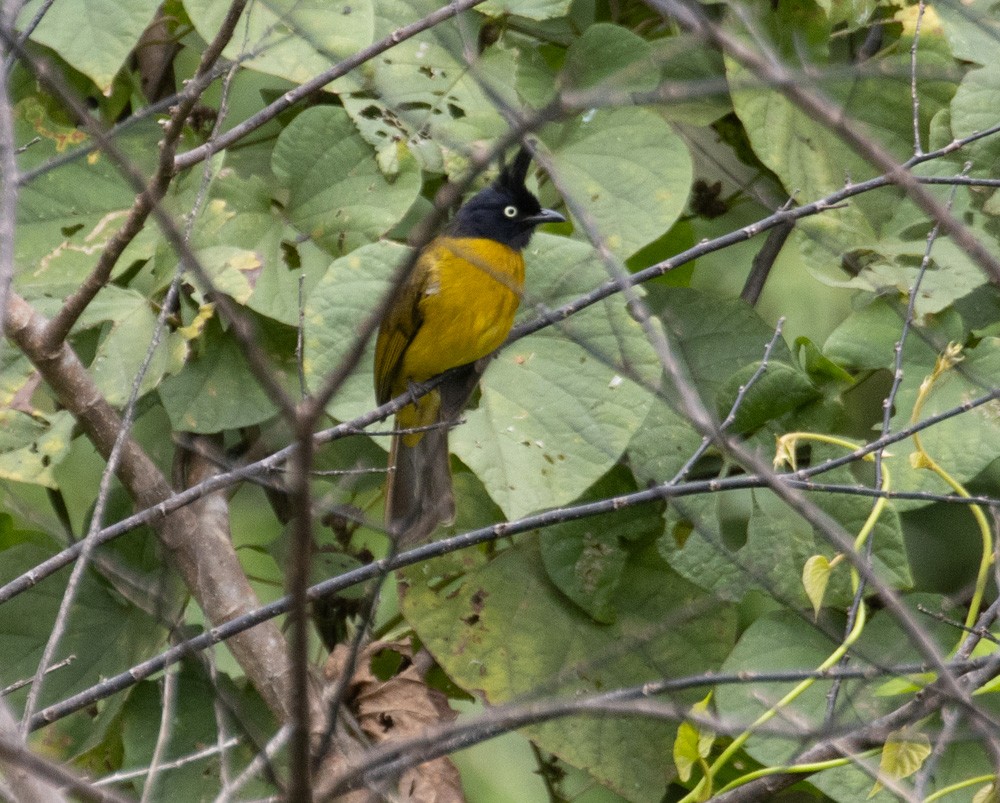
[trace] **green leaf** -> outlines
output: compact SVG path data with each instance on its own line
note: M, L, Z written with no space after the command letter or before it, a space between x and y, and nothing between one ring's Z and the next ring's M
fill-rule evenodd
M657 678L698 674L716 665L728 653L734 634L733 610L704 599L695 589L672 573L649 549L628 558L614 605L619 614L614 625L599 625L555 591L544 571L536 539L526 539L445 588L430 581L436 574L433 563L406 573L409 588L403 599L403 612L449 676L465 689L477 691L490 705L541 694L566 698L636 684ZM677 728L667 721L602 715L598 718L567 718L525 730L538 745L574 765L585 768L597 779L630 799L659 799L673 772L671 752Z
M724 80L725 67L720 53L692 34L676 33L651 41L653 57L656 63L661 65L661 81L691 86ZM699 126L707 126L732 111L732 104L728 93L711 93L685 100L676 100L662 106L658 109L667 119Z
M571 4L571 0L488 0L476 9L489 16L500 17L510 14L536 20L552 19L566 15Z
M811 378L815 381L833 381L843 384L854 384L854 377L837 364L824 355L819 349L808 337L800 336L795 341L796 354Z
M790 604L804 607L812 604L801 583L803 565L818 553L831 560L835 550L802 519L767 490L718 492L711 498L678 500L668 511L668 534L659 543L663 554L673 567L688 579L726 599L739 599L748 588L760 586L768 593ZM897 588L908 588L912 583L898 513L891 505L884 511L871 533L875 571ZM853 535L859 533L871 510L871 501L859 496L818 494L811 500ZM834 574L824 596L829 606L847 606L852 598L848 572ZM826 482L855 485L857 479L843 466L824 475ZM814 460L833 455L813 446ZM677 539L676 532L686 532L685 525L690 532L684 539ZM738 503L750 497L749 509Z
M664 526L658 505L644 505L624 515L618 510L612 510L605 514L563 523L548 528L546 537L541 540L541 552L546 571L554 584L568 597L598 622L614 623L616 615L614 602L628 553L628 545L637 540L658 535ZM625 469L616 469L600 480L572 504L602 500L637 491L635 484Z
M20 189L17 222L15 286L31 300L41 296L64 297L76 290L91 271L98 256L123 223L134 200L134 193L108 159L98 151L86 159L77 159L45 173ZM38 141L19 155L19 168L24 171L40 166L64 154L68 145L84 145L88 139L78 128L61 125L51 118L39 99L31 95L14 107L17 144L21 146L37 137ZM156 143L162 132L152 121L147 121L116 137L116 144L139 170L146 170L157 151ZM118 263L114 276L127 269L133 260L150 258L157 235L154 227L142 233L127 249Z
M30 397L34 389L31 384L38 376L34 367L24 355L12 348L5 348L0 351L0 409L11 409L34 413L38 411L28 406L31 402Z
M814 669L829 657L843 636L843 617L833 616L825 627L817 628L808 620L789 610L760 615L745 631L723 667L724 672L763 672ZM879 611L870 616L861 637L852 650L852 665L883 665L887 655L895 662L920 661L920 655L892 614ZM747 683L719 686L715 693L716 710L722 719L751 723L794 687L794 683ZM874 693L882 681L844 680L840 688L837 711L837 724L847 730L864 725L898 708L901 700L878 698ZM815 683L780 712L776 721L793 721L802 729L822 729L827 721L827 697L832 680L822 680ZM871 786L871 776L854 765L821 772L810 779L823 792L844 803L862 800ZM801 741L795 736L786 737L761 733L753 736L743 747L754 760L770 766L788 764L801 749ZM928 630L927 634L945 653L955 637L951 626L920 615L917 605L934 610L941 606L943 598L930 595L913 595L905 598L908 609Z
M607 23L598 23L587 28L581 36L573 41L567 49L566 56L561 75L567 90L585 90L592 89L639 92L652 90L658 84L655 66L651 59L652 47L648 42L625 28Z
M135 291L109 285L101 290L79 319L76 329L85 329L108 322L90 369L97 386L112 405L122 405L127 401L139 370L145 359L156 329L157 316L147 299ZM167 373L179 371L186 356L186 346L181 335L164 331L140 386L140 396L155 388Z
M407 155L405 146L400 145L399 173L391 177L384 176L374 158L370 148L356 132L346 112L333 107L323 106L309 109L302 113L285 129L275 146L272 167L276 177L290 192L287 211L294 225L334 253L346 253L383 235L403 217L418 195L421 184L420 172L414 160Z
M959 6L954 6L948 3L935 4L932 9L942 24L945 37L955 58L979 64L988 64L994 55L1000 32L1000 24L995 15L995 0L966 0Z
M515 90L519 52L498 42L477 56L471 69L466 57L468 41L474 41L485 21L479 13L467 12L459 17L460 23L441 25L399 43L388 53L369 62L362 77L357 72L342 79L335 85L345 107L364 139L378 151L381 164L393 164L397 142L404 143L425 170L453 175L466 167L468 148L489 145L509 130L498 109L494 97L509 108L521 108L522 103ZM379 34L387 35L403 21L417 20L441 7L431 0L382 0L377 6Z
M200 344L201 353L189 361L182 372L165 380L159 387L159 394L174 430L200 433L212 433L258 424L274 415L277 410L252 374L238 346L231 335L223 335L216 326L210 326Z
M989 111L1000 103L1000 65L994 61L983 67L969 71L960 84L951 103L951 128L956 139L965 137L975 132L997 125L996 116L990 116ZM1000 156L1000 150L995 137L988 137L969 144L962 154L976 165L982 165L985 170ZM994 41L991 50L997 47Z
M673 411L664 401L657 399L653 403L647 416L631 440L627 452L629 464L639 483L643 486L665 482L673 478L701 443L702 438L687 420Z
M612 297L550 328L523 339L503 350L485 373L479 405L466 413L466 423L452 432L452 450L482 479L489 493L510 519L538 510L567 503L576 498L617 461L647 414L655 396L626 377L629 370L654 387L660 378L660 364L639 325L628 314L619 297ZM552 307L576 297L604 281L605 273L588 245L558 237L538 234L525 254L529 268L523 309L540 302Z
M835 642L790 611L762 615L750 624L723 665L723 672L761 672L814 669L827 659L836 646ZM741 722L753 722L796 684L748 683L717 686L715 697L719 716L726 720ZM794 721L799 728L823 728L826 711L826 696L829 682L814 684L781 711L778 721ZM798 750L796 740L761 734L749 739L744 748L754 759L766 765L788 764ZM858 722L858 715L852 703L857 684L848 680L840 691L840 698L844 704L838 711L838 722L843 728ZM835 632L840 624L831 626Z
M234 60L253 52L255 56L242 62L244 66L284 78L295 83L303 83L371 43L374 29L374 13L372 0L270 0L250 5L237 27L236 34L224 52L226 58ZM204 41L212 41L230 7L228 0L184 0L184 7Z
M241 719L254 729L267 728L266 732L275 727L258 696L241 683L239 687L221 672L214 683L196 659L185 659L173 680L176 684L171 721L171 737L162 747L164 761L180 763L157 777L153 800L195 801L210 798L221 790L219 755L208 755L192 762L189 758L209 744L217 744L219 737L214 703L223 695L240 714ZM123 755L122 770L149 767L158 744L164 706L162 680L140 682L132 691L121 713ZM233 766L245 766L251 756L251 751L241 744L232 748L225 758ZM250 794L273 794L273 786L261 781L253 781L243 792ZM146 776L133 780L135 796L141 795Z
M786 191L811 200L820 198L843 186L846 178L856 181L875 175L875 170L824 125L799 109L782 94L760 86L753 74L732 60L726 59L726 66L735 112L744 126L756 157L779 177ZM820 63L827 61L829 23L825 14L813 2L800 2L767 16L765 32L781 52L791 51L792 30L800 48L808 51L810 57ZM845 208L829 211L803 223L802 228L818 246L820 252L815 259L848 250L852 238L873 234L873 228L864 212L854 204ZM729 19L730 31L742 33L742 24L732 14Z
M113 79L137 44L141 35L161 4L158 0L61 0L49 7L31 36L32 40L50 47L75 68L89 77L104 94L110 94ZM42 0L32 0L24 5L18 18L17 30L24 30L42 6Z
M693 176L693 167L686 145L662 117L644 107L592 110L562 129L558 142L552 142L553 177L560 191L584 205L606 245L621 258L626 258L665 233L682 214Z
M957 301L986 284L987 279L978 265L950 240L940 240L935 243L927 270L921 272L920 263L926 249L926 240L918 241L895 240L891 242L881 242L875 247L880 254L844 286L859 288L881 295L896 295L904 304L908 299L912 288L916 286L919 278L919 287L914 304L915 318L919 323L924 323L951 306Z
M820 397L820 393L803 371L797 366L778 361L768 362L766 369L746 392L738 407L732 429L736 433L752 433L767 423ZM727 384L720 389L717 412L723 420L735 404L740 392L755 374L760 365L759 361L746 366L731 377Z
M313 392L321 387L327 374L338 368L342 360L354 346L358 328L389 290L391 278L404 262L409 249L388 241L381 241L360 248L334 261L308 297L304 311L305 339L303 367L307 385ZM375 338L371 337L357 368L328 406L330 413L340 420L349 420L374 407L373 371Z
M272 200L272 187L262 175L245 178L226 170L212 184L212 199L199 217L192 240L197 255L219 289L229 293L234 299L259 313L292 326L299 326L300 278L306 295L326 271L330 261L329 255L310 240L301 241L296 231L287 224Z
M667 509L665 533L659 543L661 554L676 571L690 581L727 601L740 600L753 583L742 562L729 553L743 546L746 541L751 495L746 490L718 492L671 501Z
M69 452L75 420L69 412L64 410L51 413L44 417L38 415L32 416L17 410L0 408L0 478L54 488L59 487L51 471Z
M918 771L932 751L929 737L923 733L910 730L899 730L890 734L883 747L880 761L879 776L900 779L906 778ZM882 789L881 781L877 780L868 796L869 800Z
M69 664L47 675L42 692L41 706L49 705L124 670L149 654L165 641L165 632L155 620L111 591L92 570L84 573L67 627L54 658L55 662L74 656ZM63 571L0 606L0 648L5 656L4 680L15 680L33 676L51 631L52 625L64 593L68 570ZM5 583L34 567L56 552L55 543L47 546L25 541L0 551L0 582ZM23 688L6 699L21 709L27 692Z
M263 269L263 261L255 251L233 246L214 246L197 250L195 253L215 289L228 295L241 304L247 304L256 286L257 278Z
M895 344L900 338L905 310L898 308L884 298L879 298L851 314L830 335L823 347L824 354L836 363L852 370L888 368L895 362ZM905 345L904 355L906 363L927 367L932 366L937 353L934 344L939 343L942 349L949 341L964 338L961 321L952 311L929 319L927 325L919 328L919 333L911 331Z
M676 340L694 382L710 404L714 404L722 389L736 372L762 358L765 348L773 335L773 330L746 302L688 288L658 289L651 301L652 308L662 319L666 328ZM790 353L782 340L771 354L774 360L788 360Z
M752 72L727 59L727 69L735 112L743 123L756 156L779 177L786 191L804 200L817 200L843 187L846 181L858 182L880 173L826 125L796 106L781 93L761 85ZM913 154L913 111L909 95L909 50L906 36L897 47L871 60L878 65L878 76L823 80L821 90L840 110L841 115L861 126L901 161ZM849 205L803 221L796 227L808 236L800 241L811 270L821 274L840 273L841 254L872 238L898 205L899 199L881 192L853 200ZM766 37L779 56L796 63L805 58L816 67L839 68L830 20L816 4L803 0L760 15L755 35ZM919 75L945 75L955 67L940 36L924 26L917 58ZM934 114L951 100L952 83L925 81L921 83L920 128L925 133ZM733 34L746 37L745 23L737 13L731 13L725 22Z

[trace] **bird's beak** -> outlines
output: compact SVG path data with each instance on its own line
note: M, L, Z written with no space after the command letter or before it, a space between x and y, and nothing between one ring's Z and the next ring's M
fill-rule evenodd
M546 223L558 223L565 222L566 218L561 214L551 209L543 208L537 214L524 218L522 222L535 225Z

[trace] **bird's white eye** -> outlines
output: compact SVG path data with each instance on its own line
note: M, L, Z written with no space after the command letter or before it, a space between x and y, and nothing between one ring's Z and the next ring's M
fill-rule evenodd
M506 217L512 219L516 217L518 213L518 208L512 205L509 205L504 208L503 213Z

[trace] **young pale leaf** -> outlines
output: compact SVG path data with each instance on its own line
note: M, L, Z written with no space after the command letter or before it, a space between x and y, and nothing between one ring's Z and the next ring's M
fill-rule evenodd
M678 727L677 737L674 742L673 753L674 761L679 780L686 783L691 777L693 767L700 758L698 750L699 733L695 726L687 722L682 722Z
M814 610L814 616L818 618L826 588L829 580L831 569L831 563L825 555L814 555L807 560L803 568L802 581L805 590Z
M674 743L674 760L680 781L686 782L690 779L693 766L700 760L707 758L715 741L715 732L686 721L679 724L677 736ZM707 711L712 695L711 691L707 696L693 706L691 710L693 714L703 714Z
M918 771L932 750L928 736L924 733L900 730L892 733L882 749L879 772L880 777L903 779ZM882 787L881 781L876 781L868 795L869 799L875 796Z
M994 782L978 789L973 798L971 803L1000 803L1000 794Z

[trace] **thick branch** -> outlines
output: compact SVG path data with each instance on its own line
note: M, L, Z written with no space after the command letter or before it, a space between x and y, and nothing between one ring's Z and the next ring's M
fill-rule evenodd
M228 538L204 534L192 509L180 508L155 525L160 540L166 546L189 588L212 623L217 626L258 608L259 604ZM90 440L106 459L109 455L122 424L120 417L100 393L88 372L67 344L48 352L44 346L46 322L21 296L11 293L4 332L34 364L61 402L74 416ZM230 642L232 652L271 709L284 721L289 717L288 665L284 639L272 621L244 633ZM158 468L133 438L129 437L125 443L116 474L138 507L147 508L158 505L173 496L173 490Z

